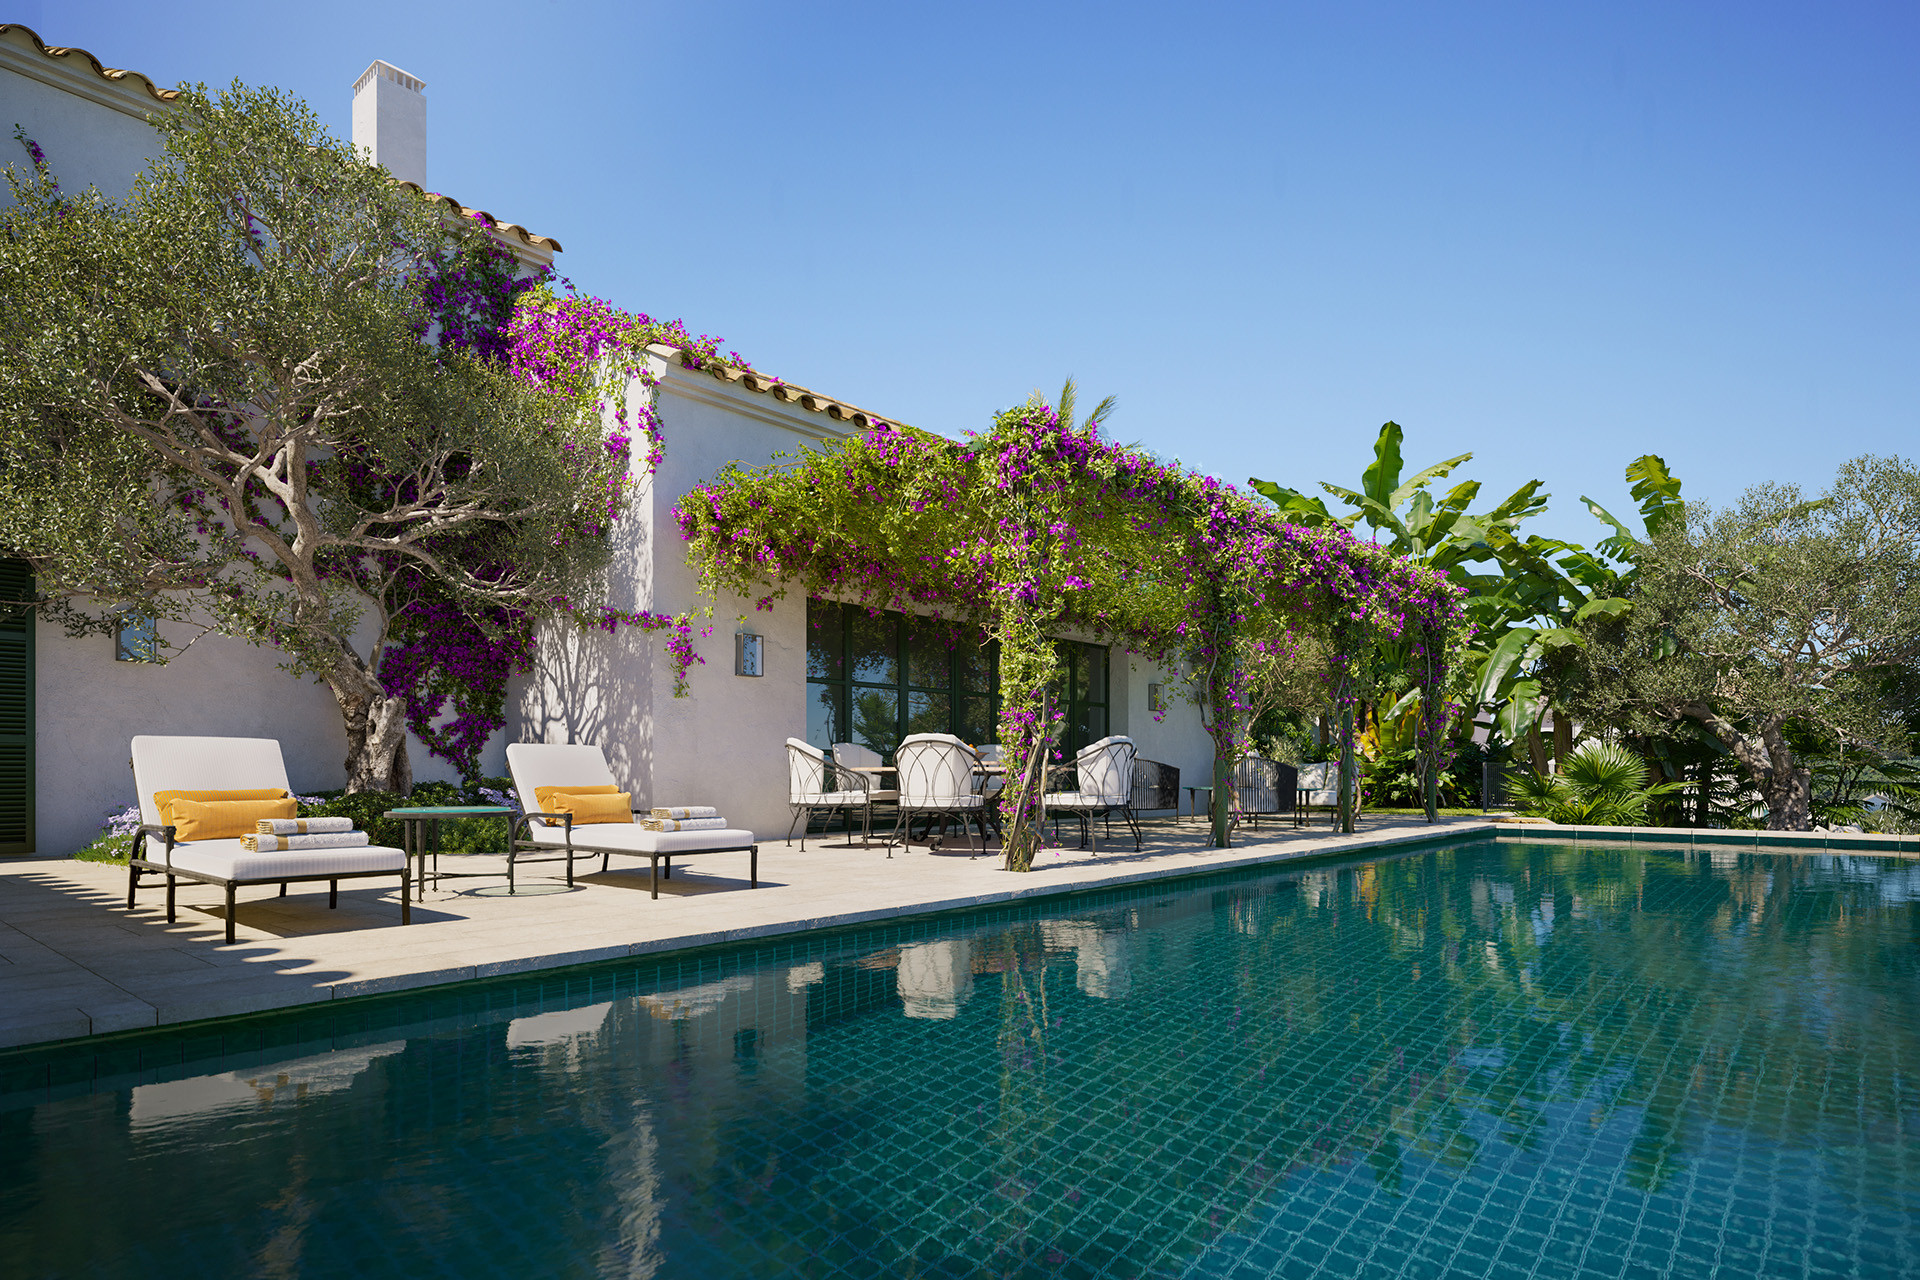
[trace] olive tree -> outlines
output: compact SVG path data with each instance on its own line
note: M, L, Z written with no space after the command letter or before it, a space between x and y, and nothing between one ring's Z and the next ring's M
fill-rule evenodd
M1920 473L1905 459L1865 456L1842 465L1829 491L1811 499L1794 485L1762 484L1726 510L1689 501L1682 520L1666 521L1637 548L1639 569L1625 614L1589 620L1581 658L1569 676L1566 696L1581 720L1647 733L1670 732L1691 720L1724 745L1765 801L1772 830L1806 830L1811 824L1812 772L1796 741L1842 742L1886 755L1906 748L1903 710L1889 701L1903 685L1886 677L1920 657Z
M383 688L380 665L393 617L423 591L458 602L477 627L494 607L537 610L582 592L605 557L603 527L626 471L593 414L519 383L502 363L433 343L422 283L489 232L366 164L293 98L236 84L216 97L192 88L152 121L165 147L122 200L59 190L48 171L8 170L13 196L0 244L0 549L33 564L41 609L77 634L104 629L126 608L174 622L176 637L220 633L278 647L289 669L325 681L345 718L348 789L409 789L403 701Z

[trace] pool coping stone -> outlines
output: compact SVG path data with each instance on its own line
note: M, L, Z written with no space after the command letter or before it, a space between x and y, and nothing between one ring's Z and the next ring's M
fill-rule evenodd
M567 895L473 898L457 893L416 905L416 926L399 929L389 894L363 894L332 918L292 899L260 900L251 915L287 926L287 934L259 933L243 916L241 944L221 947L222 917L183 883L180 924L168 926L156 906L124 910L124 866L30 857L0 863L0 943L14 955L0 954L0 1051L57 1047L164 1027L183 1028L271 1011L700 950L978 909L1031 903L1274 866L1335 862L1475 838L1514 842L1634 845L1650 848L1735 847L1758 852L1854 852L1920 857L1920 837L1571 826L1453 817L1432 826L1420 819L1372 817L1352 836L1315 828L1240 829L1232 850L1204 848L1204 827L1162 826L1183 843L1142 853L1064 858L1027 883L987 887L980 880L1003 874L993 855L972 861L908 850L862 885L846 888L806 873L833 862L820 844L786 865L780 841L762 841L762 888L787 889L798 901L751 924L712 919L745 883L696 864L682 869L697 890L673 901L687 910L638 899L620 872ZM587 902L586 923L652 934L594 943L567 933ZM430 922L456 925L457 942L418 931L422 912ZM900 881L922 869L941 882L901 888Z

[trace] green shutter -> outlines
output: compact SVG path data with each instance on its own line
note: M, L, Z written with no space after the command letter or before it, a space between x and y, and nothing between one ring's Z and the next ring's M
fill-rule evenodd
M34 851L34 631L31 613L0 609L0 854L26 854ZM0 559L0 600L31 600L34 586L29 566L21 560Z

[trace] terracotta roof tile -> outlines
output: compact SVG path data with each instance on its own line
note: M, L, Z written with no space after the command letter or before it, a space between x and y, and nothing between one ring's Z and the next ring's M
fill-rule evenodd
M15 31L25 36L42 56L60 62L83 61L101 79L117 84L137 83L155 102L169 105L179 97L179 90L160 88L147 76L140 72L105 67L93 54L81 49L47 45L33 29L18 23L0 23L0 37ZM447 206L463 216L476 217L497 232L534 248L556 253L562 251L562 245L553 238L534 234L519 225L502 221L486 211L467 207L451 196L423 191L416 183L404 182L399 185L410 187Z
M426 191L416 183L396 179L396 184L420 192L430 200L444 205L464 216L478 219L495 232L514 238L530 246L557 253L563 251L560 242L550 237L535 234L516 224L505 222L486 211L466 207L453 197L440 193Z
M821 413L836 421L844 421L864 430L883 425L902 427L906 425L800 386L738 366L710 360L695 364L696 357L683 350L657 343L654 350L678 359L682 368L705 373L719 381L739 385L748 390L767 395L786 403L795 403L812 412Z
M47 45L36 32L21 23L0 23L0 36L15 30L27 37L41 55L59 61L74 59L83 60L99 78L115 83L138 82L155 101L169 103L179 96L177 90L160 88L148 77L139 72L105 67L93 54L81 49Z

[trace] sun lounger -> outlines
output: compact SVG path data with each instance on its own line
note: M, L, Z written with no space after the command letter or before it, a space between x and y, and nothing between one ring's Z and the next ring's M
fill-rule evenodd
M370 845L347 848L252 852L237 837L180 841L176 827L165 822L154 797L162 791L221 792L254 790L290 792L279 742L269 739L205 737L141 736L132 738L132 761L142 820L131 845L127 907L132 910L143 873L166 876L168 923L176 921L176 881L182 878L224 887L226 899L226 943L235 943L235 899L238 886L278 883L284 896L287 883L329 881L331 907L337 907L339 880L399 876L402 924L410 923L409 882L406 855L399 849Z
M608 871L612 854L648 858L652 870L651 893L657 900L663 860L667 879L671 877L671 858L704 853L745 851L750 853L750 887L757 888L757 841L752 831L736 828L672 831L650 831L634 823L594 823L576 826L570 813L540 811L540 788L615 786L615 781L600 747L580 744L520 744L507 746L508 765L525 812L517 826L509 855L509 881L512 886L515 863L565 860L568 885L573 883L575 857L602 856L602 872Z

